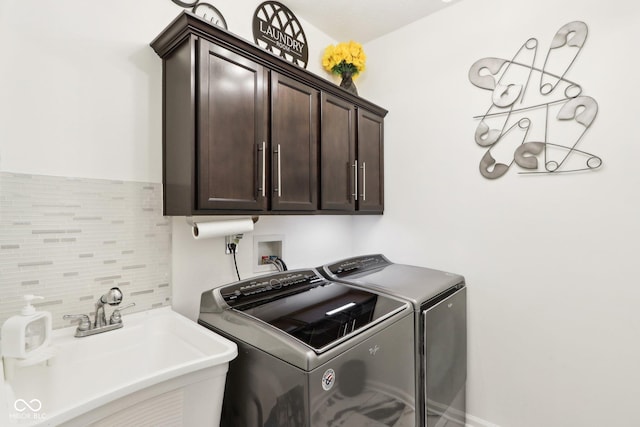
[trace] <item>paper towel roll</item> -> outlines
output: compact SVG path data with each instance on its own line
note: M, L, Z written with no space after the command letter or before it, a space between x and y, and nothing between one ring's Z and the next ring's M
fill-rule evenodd
M193 223L192 231L194 239L203 239L238 234L252 231L254 227L254 223L252 219L249 218L245 219L231 220L200 223Z

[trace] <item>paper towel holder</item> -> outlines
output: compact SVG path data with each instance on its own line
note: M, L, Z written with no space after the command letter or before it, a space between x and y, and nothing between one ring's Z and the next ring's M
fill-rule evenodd
M197 222L195 221L194 220L192 216L186 216L185 219L186 223L193 229L194 236L197 236L198 234ZM253 223L254 224L258 222L259 218L259 216L252 216L251 219ZM220 223L228 219L222 219L224 220L219 220ZM210 221L213 222L218 222L218 221Z
M193 226L195 222L193 218L193 216L186 216L185 219L188 225ZM252 216L251 218L254 224L257 223L260 217L258 216Z

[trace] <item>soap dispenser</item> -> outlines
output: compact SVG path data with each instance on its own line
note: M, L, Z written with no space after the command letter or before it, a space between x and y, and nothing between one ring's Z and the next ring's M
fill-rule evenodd
M24 299L26 304L22 309L19 315L13 316L6 320L1 329L1 348L2 356L10 358L24 359L34 356L48 347L51 339L52 323L51 313L44 311L36 311L31 302L35 299L44 299L43 297L32 295L24 295Z

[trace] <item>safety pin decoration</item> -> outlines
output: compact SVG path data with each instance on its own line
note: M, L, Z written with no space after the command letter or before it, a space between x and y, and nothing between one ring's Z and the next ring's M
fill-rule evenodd
M582 95L582 86L566 78L568 72L574 64L586 41L588 29L584 22L574 21L561 27L554 36L541 68L536 67L538 40L532 37L522 45L511 59L488 57L476 61L469 70L469 79L472 84L491 93L491 104L484 114L473 118L479 120L475 133L475 142L486 150L479 164L480 173L487 179L501 178L514 164L524 169L520 174L548 174L595 170L602 166L602 159L596 155L577 148L597 116L598 104L592 97ZM538 84L532 84L537 78Z

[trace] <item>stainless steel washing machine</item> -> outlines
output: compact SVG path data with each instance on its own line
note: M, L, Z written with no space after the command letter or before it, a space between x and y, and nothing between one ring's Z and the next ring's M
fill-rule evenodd
M415 423L415 373L413 369L413 310L407 301L371 290L357 288L325 279L315 268L271 274L218 287L203 293L198 323L234 341L238 346L238 357L230 362L223 403L221 427L371 427L413 427Z
M407 300L412 304L415 313L413 331L415 337L414 357L416 380L416 425L430 427L456 427L465 425L467 340L466 327L466 287L464 277L460 275L421 267L393 263L381 254L356 257L340 261L318 268L328 279L352 285L364 290L380 292Z

